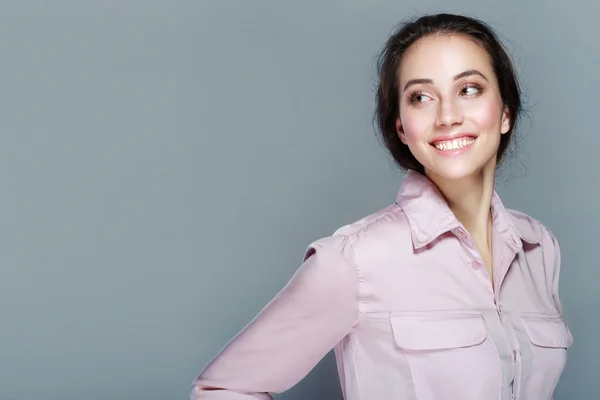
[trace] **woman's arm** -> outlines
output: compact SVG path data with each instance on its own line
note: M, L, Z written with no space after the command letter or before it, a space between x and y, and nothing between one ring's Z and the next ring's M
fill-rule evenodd
M310 372L314 367L358 322L359 283L358 272L352 260L352 250L345 236L332 236L313 243L307 251L304 262L288 283L256 317L253 321L234 337L206 367L194 381L190 395L190 400L242 400L271 399L270 392L280 393L292 387Z

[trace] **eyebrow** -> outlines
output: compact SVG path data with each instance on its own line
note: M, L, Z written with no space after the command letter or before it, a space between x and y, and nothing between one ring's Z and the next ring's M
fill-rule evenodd
M462 72L458 74L454 77L454 81L466 77L476 75L480 76L487 81L488 81L484 74L477 70L473 69ZM409 86L417 84L433 84L433 80L422 78L417 79L412 79L407 82L404 87L402 91L406 91Z

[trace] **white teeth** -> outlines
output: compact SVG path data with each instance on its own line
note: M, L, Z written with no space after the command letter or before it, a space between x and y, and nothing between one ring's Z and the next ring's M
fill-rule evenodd
M476 140L474 139L458 139L454 140L436 143L435 146L438 150L442 150L442 151L459 149L467 146L471 144Z

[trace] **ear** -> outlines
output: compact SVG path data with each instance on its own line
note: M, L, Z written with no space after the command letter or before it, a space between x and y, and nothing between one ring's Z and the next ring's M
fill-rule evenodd
M511 119L510 118L510 114L509 110L507 106L504 106L504 109L502 114L501 129L501 133L504 134L508 132L510 128Z
M406 137L404 132L402 124L400 118L396 118L396 122L395 125L397 133L399 137L403 144L407 145Z

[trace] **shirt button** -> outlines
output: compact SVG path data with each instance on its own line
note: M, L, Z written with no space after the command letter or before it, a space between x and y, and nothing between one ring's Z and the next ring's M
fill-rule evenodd
M479 269L481 266L481 264L477 261L471 261L471 267L474 269Z

